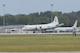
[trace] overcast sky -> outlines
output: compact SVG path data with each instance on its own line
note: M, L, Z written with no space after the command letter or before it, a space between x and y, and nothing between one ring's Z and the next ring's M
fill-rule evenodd
M31 13L38 12L50 11L51 9L51 8L50 4L54 4L53 5L52 11L60 11L64 13L65 12L79 11L80 9L80 0L0 0L0 15L6 14L6 13L9 14L15 15L18 14L27 14ZM4 7L4 11L5 13L3 13L3 4L7 5Z

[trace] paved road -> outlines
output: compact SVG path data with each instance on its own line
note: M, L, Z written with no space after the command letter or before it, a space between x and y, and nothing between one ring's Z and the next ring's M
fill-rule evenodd
M66 33L67 32L63 33L0 33L0 35L6 35L4 34L9 35L14 34L12 35L20 34L18 35L22 34L20 35L25 34L74 34L72 32ZM80 32L77 32L77 34L80 34Z
M0 33L0 35L16 35L19 34L17 35L28 34L73 34L71 33ZM76 33L79 34L80 34L80 33Z
M0 52L1 53L80 53L80 52Z

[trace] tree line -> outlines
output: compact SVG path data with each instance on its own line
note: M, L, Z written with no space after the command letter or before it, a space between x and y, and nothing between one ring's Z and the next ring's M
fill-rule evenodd
M4 16L0 16L0 25L3 25L3 18L5 18L5 21L6 25L23 25L36 24L46 24L51 22L51 11L47 11L43 12L38 12L40 13L36 12L37 13L31 13L27 15L25 14L16 14L18 15L5 14ZM78 11L76 12L65 13L59 12L52 12L52 18L53 16L52 20L53 20L55 16L59 16L58 17L60 23L64 23L64 26L72 26L74 24L75 20L78 20L78 26L80 26L80 11Z

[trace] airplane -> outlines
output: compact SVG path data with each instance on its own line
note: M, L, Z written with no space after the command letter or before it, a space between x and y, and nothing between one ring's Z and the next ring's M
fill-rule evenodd
M77 19L72 27L59 27L54 29L54 31L65 32L73 32L74 29L76 32L77 28L77 21L78 23Z
M58 18L59 17L55 16L53 22L46 24L33 25L26 25L21 29L24 31L34 31L34 34L36 30L42 31L43 32L47 29L53 29L60 26L65 25L63 23L59 24Z

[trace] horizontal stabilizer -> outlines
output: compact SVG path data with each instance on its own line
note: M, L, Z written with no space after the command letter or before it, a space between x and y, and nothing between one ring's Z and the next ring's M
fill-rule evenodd
M58 24L57 27L64 25L64 23L60 23L62 24Z

